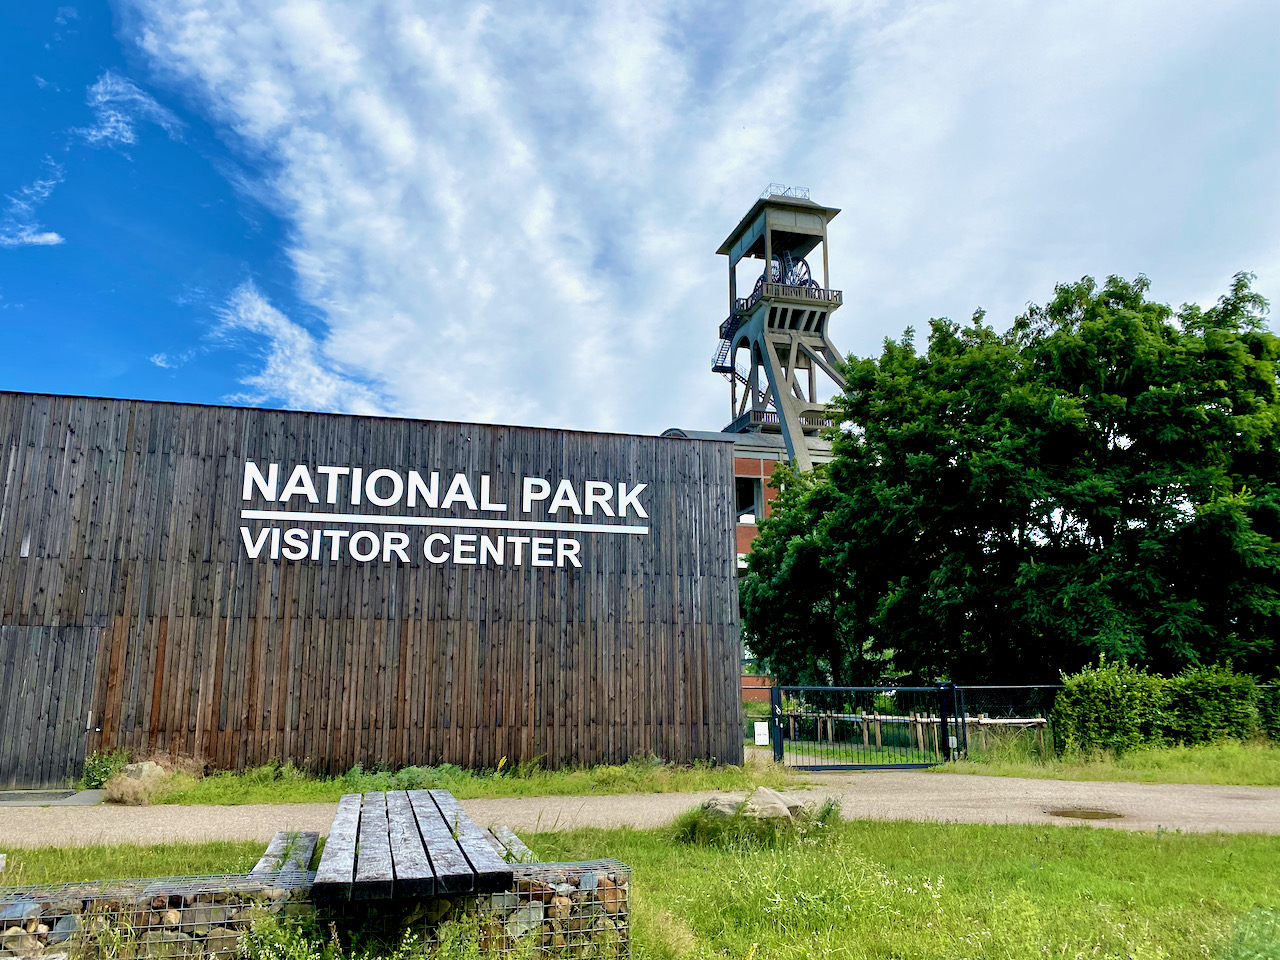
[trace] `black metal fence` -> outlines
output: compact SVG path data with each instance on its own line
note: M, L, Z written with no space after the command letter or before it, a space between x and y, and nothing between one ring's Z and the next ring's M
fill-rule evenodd
M1053 747L1051 715L1054 702L1061 685L1027 685L1023 686L966 686L957 688L959 711L964 718L964 747L962 756L991 758L1000 755L1015 759L1049 756Z
M769 742L775 760L796 769L860 769L928 767L951 759L1002 754L1014 757L1044 755L1052 749L1050 714L1059 686L957 686L942 683L931 687L774 687L768 724ZM762 718L750 717L752 726Z
M952 758L959 747L962 730L958 721L956 689L948 683L932 687L773 687L770 720L771 743L775 760L799 769L841 769L930 766Z

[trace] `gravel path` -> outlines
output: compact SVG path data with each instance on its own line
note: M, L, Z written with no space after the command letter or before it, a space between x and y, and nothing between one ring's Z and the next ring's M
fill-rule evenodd
M879 771L814 775L814 786L794 793L807 800L840 797L847 818L985 823L1079 823L1123 829L1280 833L1280 788L1078 782L912 772ZM0 810L0 845L27 846L245 839L268 841L277 830L314 830L326 834L334 812L334 804L294 804L290 805L116 807L11 807ZM687 793L589 797L552 797L470 800L461 804L480 825L505 824L518 831L531 832L590 827L657 827L713 794ZM1048 809L1097 808L1122 814L1122 819L1083 821L1049 816Z

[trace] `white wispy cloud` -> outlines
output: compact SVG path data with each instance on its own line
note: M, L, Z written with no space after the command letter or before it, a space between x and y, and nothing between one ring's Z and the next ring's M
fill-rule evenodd
M264 345L262 370L242 378L241 383L253 390L228 396L227 401L257 405L276 400L294 409L318 409L365 414L386 413L380 400L370 388L339 370L336 364L324 357L310 333L269 303L250 280L236 288L217 313L220 323L215 335L228 339L250 333ZM164 354L157 354L150 359L160 367L177 365Z
M1275 78L1267 38L1280 35L1280 9L1262 0L1207 6L1186 0L1071 4L807 3L695 8L674 1L441 6L412 0L127 0L126 9L151 67L205 110L266 174L262 193L286 224L299 293L326 321L316 336L283 323L262 329L290 353L300 331L315 375L284 383L279 368L254 389L294 405L351 407L374 402L369 383L395 413L628 430L720 426L728 417L727 387L708 371L717 326L727 309L724 261L712 253L767 181L808 184L816 201L845 208L832 227L831 282L846 293L831 330L844 350L874 351L882 337L942 314L965 317L979 304L1004 322L1058 283L1087 273L1149 273L1157 295L1176 303L1224 285L1235 269L1257 268L1263 288L1280 280L1280 264L1253 259L1277 246L1280 144L1267 99Z
M53 165L50 177L37 180L12 194L6 195L4 212L0 216L0 249L24 246L48 246L64 243L64 238L58 233L42 229L36 219L36 210L50 195L62 178L61 168Z
M136 143L138 123L143 122L154 123L162 128L172 139L180 136L182 120L127 78L109 70L87 88L86 103L94 112L94 122L90 127L77 128L75 132L92 144L129 145Z

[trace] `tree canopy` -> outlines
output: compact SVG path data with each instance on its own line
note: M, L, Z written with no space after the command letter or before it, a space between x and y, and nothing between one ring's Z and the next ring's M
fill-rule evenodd
M880 358L848 358L846 391L833 401L834 461L805 476L783 465L771 481L782 488L771 518L763 519L740 587L746 642L768 669L786 680L853 684L895 680L1023 683L1050 681L1103 655L1171 672L1189 664L1233 661L1237 669L1274 675L1280 626L1280 396L1276 377L1280 340L1264 325L1267 304L1241 273L1214 308L1172 308L1148 300L1146 277L1060 284L1045 307L1033 306L1005 333L996 333L979 311L968 325L932 320L926 351L917 351L912 330L886 343Z

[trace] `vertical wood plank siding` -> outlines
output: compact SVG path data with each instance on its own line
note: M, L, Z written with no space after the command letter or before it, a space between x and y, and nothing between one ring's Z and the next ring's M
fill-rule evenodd
M115 747L203 756L219 768L241 768L279 757L325 772L376 762L484 767L540 756L550 765L620 761L649 753L674 761L742 762L742 748L731 443L238 408L0 393L0 784L46 785L74 772L86 752ZM428 564L420 545L431 529L385 526L411 533L411 563L330 561L249 559L240 541L243 509L343 509L241 500L244 460L281 463L281 485L295 463L441 473L441 496L452 474L489 475L517 518L522 477L642 483L649 535L580 534L582 568ZM362 513L411 512L364 503ZM466 517L466 508L430 513Z

